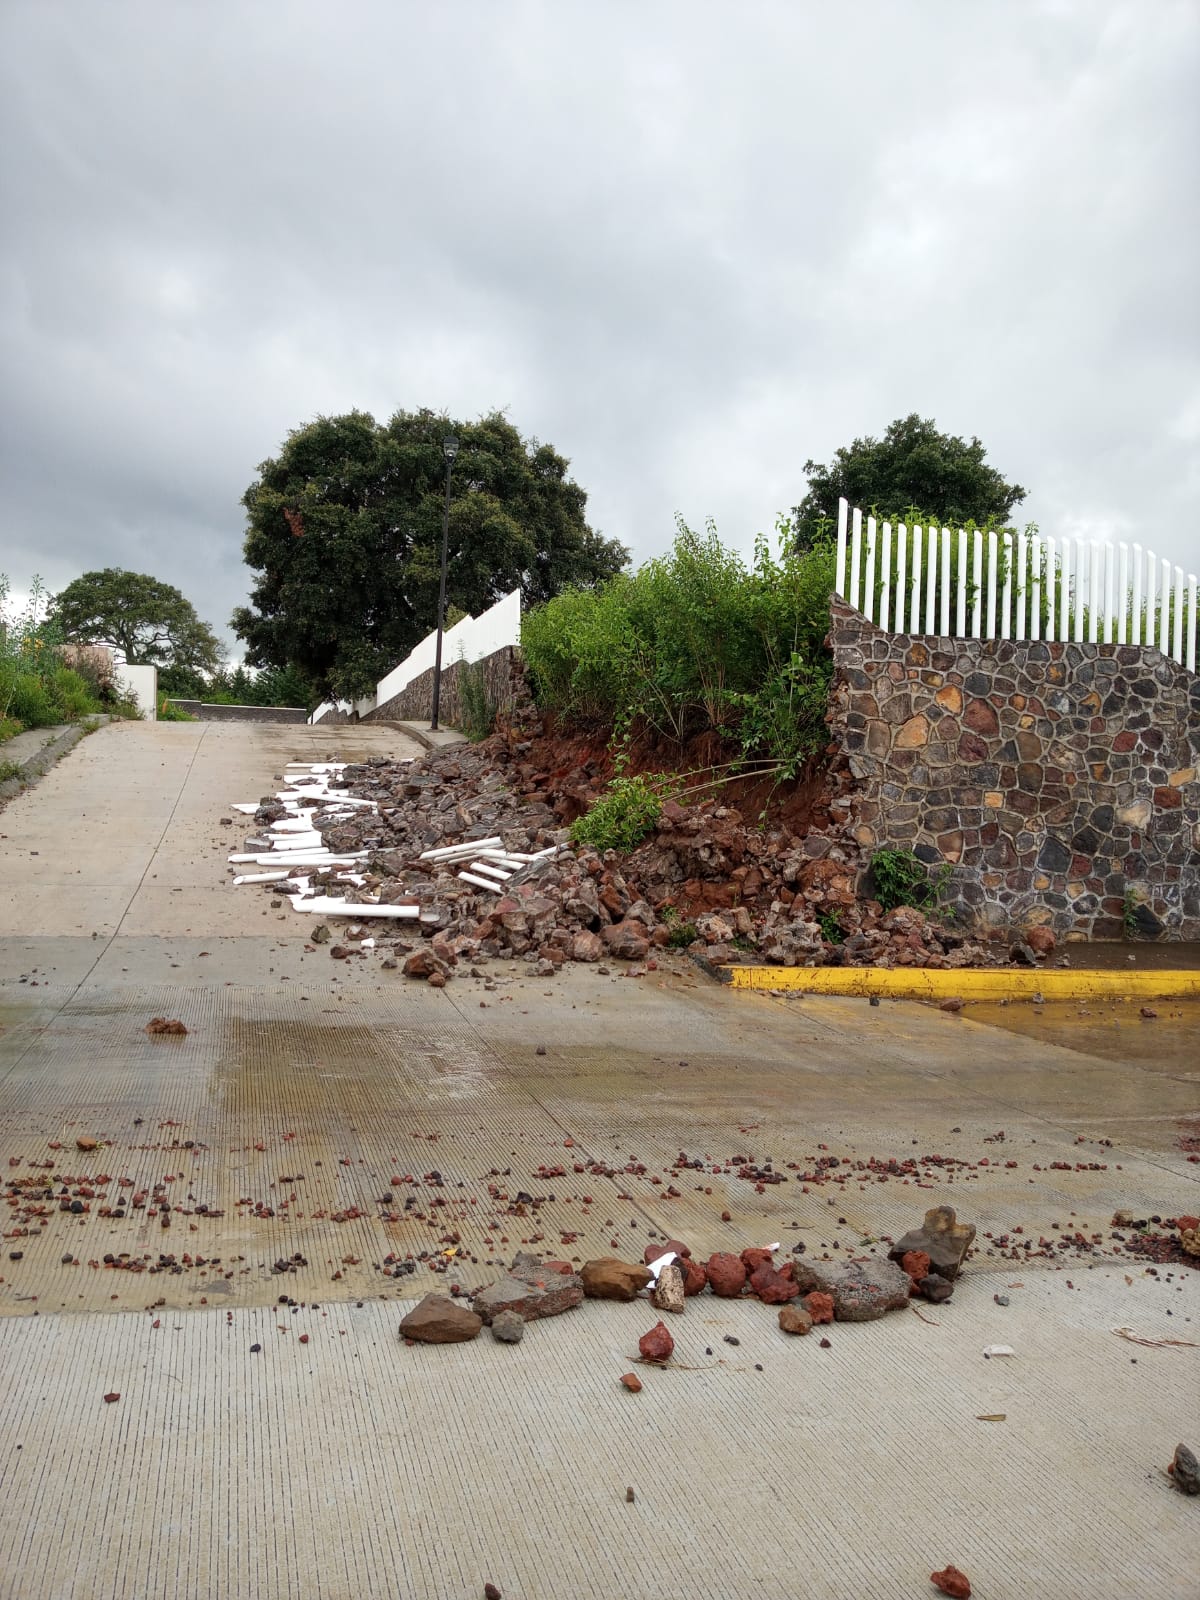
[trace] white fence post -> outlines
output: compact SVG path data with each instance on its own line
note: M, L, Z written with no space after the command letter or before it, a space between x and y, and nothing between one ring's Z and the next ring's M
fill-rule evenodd
M862 528L862 511L858 508L854 508L852 522L852 537L849 604L855 609L861 609L860 593L861 540Z
M845 600L848 504L847 500L841 496L838 503L835 593Z
M927 526L926 579L925 633L931 635L936 634L935 603L935 596L938 562L938 529L933 526Z
M884 520L882 528L881 585L880 598L879 625L882 630L889 630L889 624L891 593L891 555L892 533L890 521Z
M1154 648L1194 672L1200 638L1200 621L1196 609L1197 577L1139 544L1068 536L1059 541L1036 531L970 530L897 522L868 515L839 497L834 591L883 630L975 639L1117 644ZM425 641L389 678L412 676ZM490 618L518 597L512 595L485 615ZM456 627L476 627L470 618ZM957 560L951 548L958 538Z

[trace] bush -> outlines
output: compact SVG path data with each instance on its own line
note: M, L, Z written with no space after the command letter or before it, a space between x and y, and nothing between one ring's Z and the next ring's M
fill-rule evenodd
M572 824L570 834L573 843L591 846L600 852L610 849L626 851L633 849L658 823L664 802L679 784L668 774L642 774L634 777L615 777L589 811Z
M950 866L944 863L932 877L927 866L910 850L884 849L875 853L870 863L868 883L873 895L885 912L905 905L929 912L937 908L946 879L950 876Z
M158 707L157 720L168 722L194 722L199 720L197 717L177 706L164 696L160 701Z
M680 521L671 553L593 590L568 591L526 615L522 627L522 649L538 703L568 724L626 729L637 723L678 743L707 730L739 740L745 754L796 765L821 743L831 664L825 647L835 556L828 542L801 553L794 552L786 524L780 525L780 555L773 555L769 539L758 539L752 565L722 546L711 523L701 535Z
M28 729L53 725L61 720L44 680L33 672L18 673L13 677L8 697L8 713Z
M473 742L480 742L491 734L495 725L497 707L488 690L485 670L482 663L470 664L460 659L458 674L458 684L461 714L461 731Z

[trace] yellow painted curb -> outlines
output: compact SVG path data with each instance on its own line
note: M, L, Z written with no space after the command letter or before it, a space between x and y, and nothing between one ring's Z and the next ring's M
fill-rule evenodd
M1048 970L1000 968L962 969L732 966L717 969L721 978L733 988L940 1001L952 997L973 1000L1028 998L1040 993L1047 1001L1093 999L1200 998L1200 971L1172 970L1122 972L1063 969Z

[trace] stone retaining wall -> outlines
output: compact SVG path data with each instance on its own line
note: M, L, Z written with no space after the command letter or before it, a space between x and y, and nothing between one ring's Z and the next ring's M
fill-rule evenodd
M868 853L883 847L910 849L932 866L950 865L944 899L966 923L1006 928L1043 924L1074 938L1119 938L1134 926L1142 936L1200 939L1200 679L1153 649L1119 645L969 640L884 633L835 597L830 613L835 670L831 725L856 779L846 818L850 831Z
M499 714L512 714L520 689L520 674L514 647L506 646L483 659L477 666L482 669L488 699ZM408 684L400 693L378 706L362 719L367 722L429 719L432 701L433 673L432 668ZM461 689L462 662L455 661L442 665L439 722L444 727L461 729L463 716Z
M203 721L240 721L262 723L306 723L307 713L303 707L269 707L208 703L171 697L171 704Z

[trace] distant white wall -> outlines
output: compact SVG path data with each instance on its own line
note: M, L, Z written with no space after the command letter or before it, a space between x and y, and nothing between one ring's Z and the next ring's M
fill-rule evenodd
M478 618L465 617L443 633L443 668L459 661L474 664L502 648L519 644L521 616L520 589L504 596ZM355 707L362 716L397 695L412 682L435 666L436 630L419 642L405 659L378 683L375 698L358 701ZM314 724L335 709L349 712L349 703L323 702L308 720Z
M157 668L151 665L135 665L117 663L114 670L116 679L122 690L132 697L145 720L157 720Z

